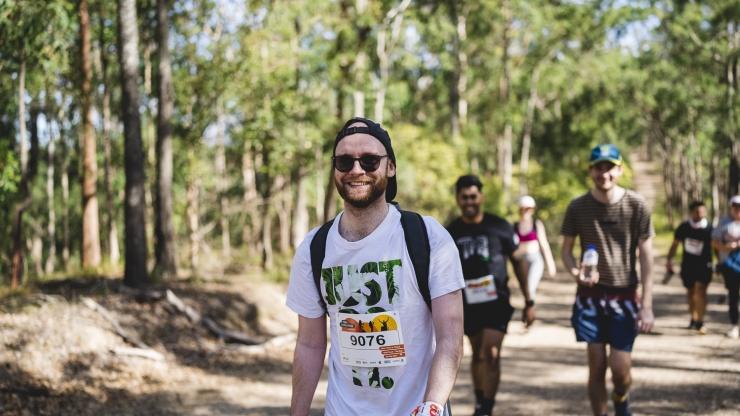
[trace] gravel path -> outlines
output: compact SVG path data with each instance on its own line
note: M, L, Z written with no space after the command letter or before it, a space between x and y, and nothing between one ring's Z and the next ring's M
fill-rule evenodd
M167 361L156 363L147 360L112 356L109 349L123 344L94 313L73 302L44 302L41 308L30 308L18 314L0 314L0 415L100 415L288 415L291 390L292 340L263 348L225 346L203 334L194 337L187 321L146 305L136 305L111 299L106 303L129 328L140 328L140 334L165 355ZM667 285L655 285L655 303L657 322L655 334L640 336L635 345L632 401L635 415L740 415L740 340L731 340L722 336L727 327L726 306L717 302L724 293L723 285L716 280L709 289L708 335L696 335L683 328L688 323L684 290L677 277ZM576 343L569 323L570 309L576 286L564 276L542 282L538 296L538 322L527 332L519 322L512 322L503 347L503 373L496 409L496 415L588 415L589 409L585 386L587 375L584 345ZM294 332L296 317L283 305L284 287L266 283L229 284L223 290L191 295L190 300L205 309L207 305L230 305L222 310L230 311L242 296L259 307L259 323L276 335ZM473 411L469 348L466 342L466 354L452 397L454 415L469 416ZM322 415L326 388L326 370L317 390L312 415ZM144 326L133 323L145 316L153 321ZM512 302L521 311L522 299L515 297Z

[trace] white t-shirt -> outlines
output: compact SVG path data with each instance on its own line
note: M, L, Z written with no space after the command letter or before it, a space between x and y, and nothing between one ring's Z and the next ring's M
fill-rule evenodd
M400 212L391 206L383 222L371 234L359 241L349 242L337 233L342 213L337 216L328 234L322 270L321 294L327 305L330 322L329 378L325 414L331 416L368 415L408 415L423 399L435 346L434 330L430 312L419 291L413 268L405 243ZM340 309L348 313L372 313L380 310L394 311L399 319L406 357L405 365L381 367L356 367L342 363L339 345L340 336L337 315ZM465 287L456 245L446 230L432 217L424 217L430 241L431 253L429 284L432 300ZM309 318L320 318L325 312L319 298L312 274L310 254L310 243L318 229L313 229L298 248L293 261L286 304L299 315ZM332 279L327 285L326 277ZM327 286L331 292L327 297Z

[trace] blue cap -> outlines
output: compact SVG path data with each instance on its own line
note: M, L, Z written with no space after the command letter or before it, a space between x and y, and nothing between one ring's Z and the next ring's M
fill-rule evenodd
M600 144L592 149L591 154L589 160L589 166L592 166L598 163L603 161L607 161L613 163L618 166L621 166L623 162L622 156L620 152L615 145L611 144Z

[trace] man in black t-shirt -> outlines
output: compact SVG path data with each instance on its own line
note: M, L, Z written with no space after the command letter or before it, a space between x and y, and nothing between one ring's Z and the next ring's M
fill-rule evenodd
M706 299L707 287L712 277L712 266L711 243L712 227L706 216L706 208L703 202L699 201L693 203L689 206L690 212L690 218L684 222L675 230L674 239L667 255L666 268L669 273L674 273L674 268L672 260L676 253L679 244L683 243L683 255L681 265L681 276L684 286L687 290L689 310L691 316L688 329L695 330L700 334L704 334L703 319L706 308Z
M447 226L459 250L466 286L464 293L464 331L470 341L473 351L471 369L476 399L476 408L474 416L486 416L492 414L500 378L500 350L513 310L509 300L508 280L506 263L507 257L513 263L517 279L526 303L523 319L529 326L535 319L534 301L529 298L526 277L520 275L518 268L512 256L518 245L518 239L511 224L502 218L483 212L481 208L483 202L482 183L475 175L460 176L456 183L456 199L462 215Z

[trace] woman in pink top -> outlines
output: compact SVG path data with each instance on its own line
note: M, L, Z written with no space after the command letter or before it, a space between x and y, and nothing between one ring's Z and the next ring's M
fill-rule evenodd
M514 224L515 231L520 240L519 246L513 256L518 259L523 272L527 276L530 299L534 300L537 287L543 275L545 264L550 277L555 277L556 267L547 238L545 228L542 222L534 217L535 199L526 194L518 199L520 220Z

